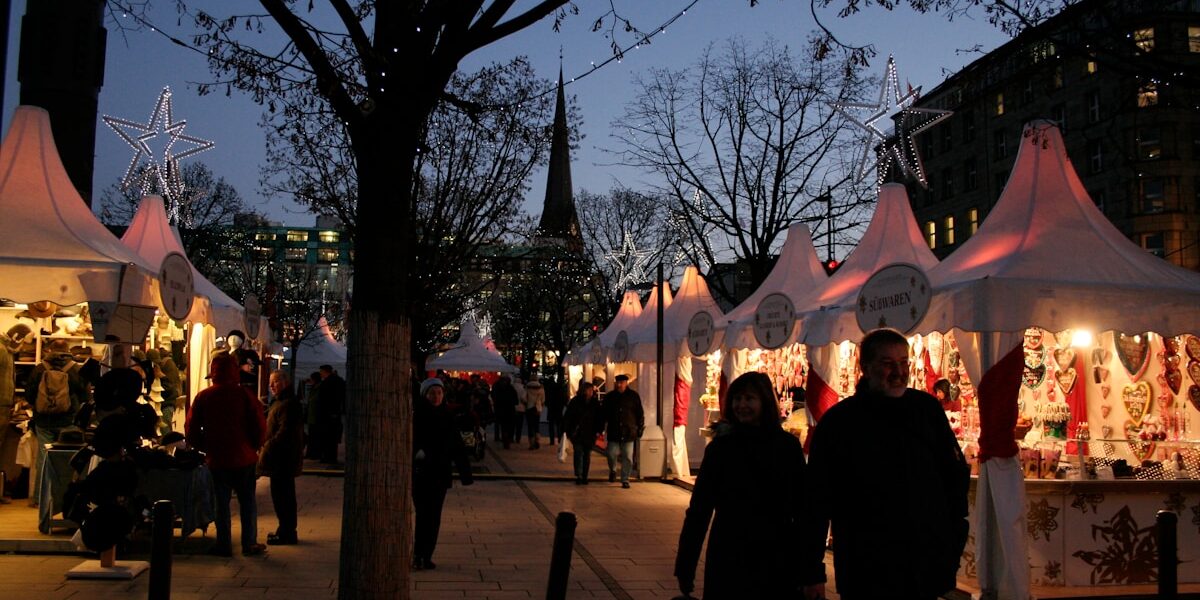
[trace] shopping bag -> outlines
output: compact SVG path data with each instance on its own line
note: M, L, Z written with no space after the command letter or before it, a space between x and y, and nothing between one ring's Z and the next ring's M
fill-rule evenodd
M567 457L572 451L571 444L565 433L561 435L557 456L559 462L563 463L567 463Z

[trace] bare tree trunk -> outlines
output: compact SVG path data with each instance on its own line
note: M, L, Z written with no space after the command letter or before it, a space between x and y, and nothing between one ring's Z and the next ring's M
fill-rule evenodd
M394 600L410 598L409 565L411 561L412 542L410 485L411 411L409 340L411 329L407 316L386 322L380 312L364 309L350 311L349 364L345 475L339 589L339 598Z

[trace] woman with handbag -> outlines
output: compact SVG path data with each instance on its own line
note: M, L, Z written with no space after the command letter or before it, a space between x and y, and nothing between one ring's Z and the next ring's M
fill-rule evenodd
M453 481L452 467L456 465L462 485L472 485L473 479L462 438L454 421L454 416L444 402L445 391L442 379L430 378L420 384L420 397L413 402L413 467L412 490L415 519L413 566L415 570L435 569L435 564L430 560L438 539L442 510L446 494Z

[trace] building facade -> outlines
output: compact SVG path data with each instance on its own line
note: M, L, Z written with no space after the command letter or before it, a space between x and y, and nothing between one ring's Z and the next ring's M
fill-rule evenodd
M1042 118L1060 126L1069 157L1093 201L1119 229L1146 250L1189 269L1200 269L1200 79L1200 3L1196 0L1147 2L1110 0L1084 0L975 61L920 98L914 106L954 111L951 117L915 137L927 178L927 187L906 181L914 211L928 244L940 258L949 254L975 232L999 197L1011 171L1025 123Z

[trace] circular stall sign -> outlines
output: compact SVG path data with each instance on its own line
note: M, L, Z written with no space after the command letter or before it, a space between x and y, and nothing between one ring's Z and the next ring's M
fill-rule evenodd
M250 339L256 339L259 333L261 312L261 306L255 294L246 294L244 301L244 313L246 333Z
M764 297L760 302L755 312L753 328L755 339L764 349L776 349L783 346L791 334L795 321L795 308L790 298L784 294L776 293Z
M192 270L186 258L178 252L170 252L164 258L159 269L160 298L163 306L167 313L172 319L181 320L186 319L192 308L195 290Z
M711 349L715 337L714 320L710 313L706 311L698 311L689 321L687 332L687 342L689 350L693 356L699 357L708 353Z
M618 333L612 349L612 361L616 363L625 362L628 360L629 352L629 345L627 332L623 330Z
M882 327L893 328L905 334L909 334L924 317L929 308L932 295L929 280L920 268L905 262L884 266L869 278L860 291L856 313L857 323L863 332Z

